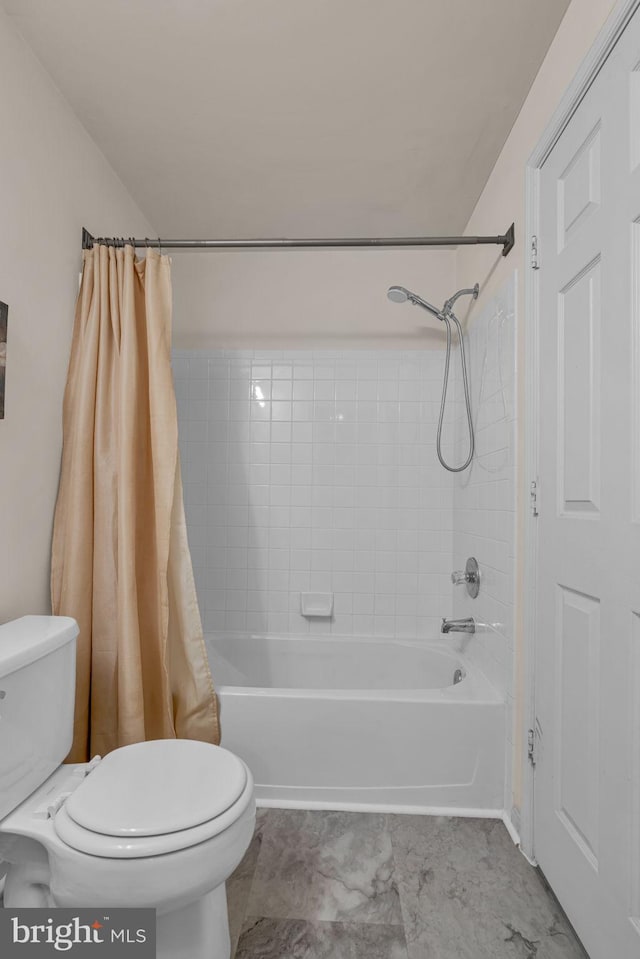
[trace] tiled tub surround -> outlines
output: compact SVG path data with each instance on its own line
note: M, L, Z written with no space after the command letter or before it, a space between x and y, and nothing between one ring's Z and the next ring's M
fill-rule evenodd
M439 643L465 652L471 668L486 674L512 709L514 514L514 283L475 317L468 338L477 459L465 475L447 473L436 460L435 445L444 360L442 350L312 352L174 351L187 520L199 599L206 633L213 637L263 634L265 655L270 636L386 637ZM451 702L428 702L422 675L413 704L391 691L382 704L372 696L334 687L318 690L228 687L222 689L227 735L239 737L232 747L251 763L242 734L242 709L232 718L240 697L254 727L328 731L327 718L335 713L336 699L347 712L331 734L337 743L350 727L375 741L379 729L393 728L398 743L409 726L429 738L434 728L453 731L446 748L452 757L491 754L490 775L483 782L484 759L471 776L455 764L435 782L417 761L421 746L398 751L387 765L370 760L367 767L374 777L351 781L339 763L330 775L297 781L276 763L259 777L266 801L348 807L452 809L467 813L511 809L511 744L505 735L504 705L494 726L483 724L482 697L466 697L464 683ZM465 458L457 349L443 445L447 459ZM483 576L480 596L474 602L450 582L450 570L462 567L468 554L477 556ZM307 619L300 614L300 593L307 591L332 593L335 601L332 619ZM476 636L440 635L440 617L473 615L479 624ZM292 701L301 707L301 715L290 712ZM372 711L364 725L356 720ZM441 787L454 785L452 796Z
M255 836L243 862L227 884L231 936L235 959L537 959L587 959L560 907L546 889L540 877L513 845L502 823L489 820L316 811L259 809Z
M430 638L438 634L440 618L451 611L452 478L438 464L434 448L444 357L440 350L311 352L177 351L173 352L187 521L199 602L206 632L237 631L305 634L309 632ZM301 591L333 592L335 601L332 620L308 620L299 613Z
M504 703L485 677L463 656L453 653L438 641L322 636L244 636L237 634L207 636L207 644L221 706L224 745L247 762L254 776L256 800L261 804L337 809L368 809L438 813L455 809L459 815L501 816L503 798Z
M453 563L456 568L463 568L467 556L475 556L479 561L482 579L479 597L471 599L463 586L454 587L453 609L456 617L472 616L480 623L474 636L457 638L456 644L481 669L504 698L507 714L505 809L511 810L511 770L513 746L514 597L516 497L515 478L516 443L515 378L516 273L473 320L466 338L473 414L476 433L476 454L470 469L455 476L453 502ZM457 454L462 457L467 447L466 424L459 414L455 424ZM456 380L456 409L460 415L461 385L459 375Z

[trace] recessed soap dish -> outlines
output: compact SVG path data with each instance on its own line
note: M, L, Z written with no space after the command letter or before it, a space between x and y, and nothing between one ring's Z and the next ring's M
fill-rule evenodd
M301 615L306 617L331 618L333 610L333 593L307 592L300 593L301 607Z

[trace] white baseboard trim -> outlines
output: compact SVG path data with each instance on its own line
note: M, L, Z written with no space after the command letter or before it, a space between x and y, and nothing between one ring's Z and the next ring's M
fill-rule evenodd
M502 812L502 820L514 844L519 847L520 845L520 835L513 822L510 814L505 811Z
M532 858L523 850L520 837L519 828L519 815L516 809L512 809L511 814L509 814L504 810L501 818L512 840L529 864L535 867L538 865L536 859Z
M325 811L363 812L437 816L443 817L484 818L504 820L504 811L500 809L466 808L376 803L341 802L286 799L272 799L256 798L256 805L261 808L303 809Z

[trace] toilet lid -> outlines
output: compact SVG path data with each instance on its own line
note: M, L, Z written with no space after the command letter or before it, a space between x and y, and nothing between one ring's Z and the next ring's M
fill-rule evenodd
M192 828L220 816L239 799L247 783L247 770L239 758L223 748L206 743L188 740L157 740L122 747L108 754L66 800L65 809L71 820L83 829L109 836L130 838L162 835Z

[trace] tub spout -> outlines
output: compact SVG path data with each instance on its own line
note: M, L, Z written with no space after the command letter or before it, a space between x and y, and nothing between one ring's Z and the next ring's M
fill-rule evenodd
M473 617L467 617L469 618L455 619L442 618L441 632L446 634L452 632L475 633L475 621Z

